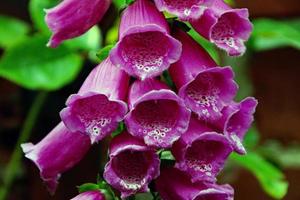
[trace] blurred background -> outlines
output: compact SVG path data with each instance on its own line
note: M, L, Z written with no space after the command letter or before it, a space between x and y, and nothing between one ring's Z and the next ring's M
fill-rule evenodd
M43 20L44 13L42 9L51 7L57 4L58 0L10 0L0 2L0 199L19 200L44 200L51 199L56 200L69 199L77 194L76 186L89 182L94 182L101 168L105 156L106 140L94 146L83 160L75 167L62 176L57 192L53 197L49 195L40 178L38 170L20 151L19 144L26 141L37 143L59 122L59 112L64 106L65 101L69 95L76 92L87 75L96 64L109 46L117 40L118 11L122 5L122 1L115 1L98 27L94 27L82 37L65 43L56 50L45 48L50 33ZM300 0L238 0L229 2L235 7L248 7L255 28L248 45L248 52L242 58L229 58L191 30L190 34L200 43L207 48L213 57L222 65L232 65L236 73L236 78L240 85L240 90L237 100L253 94L259 101L259 105L255 116L256 122L247 135L245 141L249 154L245 156L232 155L224 171L220 176L221 182L228 182L233 185L236 190L236 200L270 200L275 199L300 200L300 44Z

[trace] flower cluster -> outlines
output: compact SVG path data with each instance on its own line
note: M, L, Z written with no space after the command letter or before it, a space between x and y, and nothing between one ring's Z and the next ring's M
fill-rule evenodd
M39 143L35 145L28 143L22 145L25 156L35 162L39 169L41 176L51 193L55 191L60 175L81 160L93 143L97 142L110 135L117 128L119 123L123 121L127 129L111 140L109 150L109 160L105 167L103 176L107 183L120 192L122 199L140 192L149 192L149 185L153 180L156 190L164 200L233 200L233 189L228 185L216 185L216 177L223 167L228 156L234 151L241 154L247 153L242 143L245 134L251 125L257 102L252 96L238 102L233 101L238 89L234 79L234 72L230 66L220 67L196 41L178 26L170 27L161 11L166 11L191 24L197 32L230 55L242 55L245 50L244 42L248 39L252 29L247 9L232 9L221 0L148 0L136 0L125 9L122 13L119 31L119 40L106 59L93 69L78 92L69 97L64 108L60 113L62 121ZM47 11L46 21L53 33L48 46L55 47L65 40L81 35L100 20L110 5L111 0L64 0L60 5ZM176 162L172 167L160 167L160 154L161 150L171 150ZM79 195L73 199L106 199L100 191L89 191ZM172 90L159 76L167 69L176 88Z

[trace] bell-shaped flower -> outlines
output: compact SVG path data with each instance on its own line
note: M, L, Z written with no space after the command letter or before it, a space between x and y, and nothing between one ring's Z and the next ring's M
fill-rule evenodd
M253 115L254 115L256 108L256 107L258 103L256 99L252 97L248 97L243 100L239 103L233 102L228 106L224 108L222 112L223 116L218 123L220 128L219 128L230 141L235 151L240 154L245 154L246 150L243 145L242 142L246 133L250 127L254 119Z
M225 162L230 154L233 150L229 141L226 136L219 133L213 131L209 128L205 127L202 122L198 121L195 117L192 117L190 121L189 129L181 136L179 140L175 142L172 148L172 152L176 160L176 168L186 172L191 176L191 181L194 182L201 180L202 181L207 181L214 182L216 176L223 168Z
M185 21L193 19L197 19L203 14L204 10L208 8L213 2L215 0L154 0L158 9L161 11L166 11L174 15L180 17L178 18Z
M163 200L233 200L234 192L233 188L229 185L218 185L211 183L204 182L200 182L192 183L189 176L185 173L175 168L167 168L163 170L162 169L161 174L155 182L155 186Z
M182 55L179 61L171 65L169 71L172 79L179 91L178 94L184 101L187 107L197 114L201 118L209 121L219 119L221 116L222 109L231 102L236 94L238 87L234 80L234 71L229 67L216 67L217 65L205 50L186 33L178 29L174 31L174 37L183 43Z
M159 173L160 160L154 149L151 148L144 144L143 141L136 138L125 132L124 132L114 138L111 142L109 150L109 162L106 164L104 174L104 179L111 185L116 189L121 192L121 197L124 198L139 192L146 192L149 190L148 185L152 180L158 177Z
M84 192L71 199L72 200L105 200L105 197L100 191L96 190L94 191L90 191Z
M218 47L224 50L231 56L239 56L243 54L246 50L244 42L248 40L252 31L253 27L249 19L249 14L247 9L233 9L226 4L225 4L223 0L215 0L215 2L210 8L205 10L203 15L199 19L191 21L192 27L204 37L213 43Z
M61 121L48 135L37 144L27 143L21 145L26 157L33 161L39 169L41 177L45 183L50 193L54 193L58 184L58 180L63 172L67 171L79 162L85 155L91 146L89 139L89 137L78 132L70 132Z
M67 107L62 110L60 114L61 117L66 126L72 131L79 131L89 135L92 143L97 142L113 132L117 127L119 122L122 121L127 111L127 104L122 100L126 99L129 82L129 76L123 71L113 65L108 58L106 59L90 73L77 94L74 94L69 97L66 103Z
M129 133L136 137L143 139L147 145L160 148L168 148L187 130L191 111L187 109L183 102L174 92L169 89L167 85L155 79L147 79L144 81L135 81L130 88L128 101L130 109L130 112L126 115L125 120Z
M110 57L113 64L121 68L129 74L143 80L152 77L159 75L170 66L170 64L175 62L179 59L181 52L181 43L169 35L170 30L166 21L162 13L159 12L153 3L149 0L136 0L133 4L129 5L122 13L119 31L119 41L113 49L111 50Z
M45 10L46 11L46 15L45 19L48 26L52 32L52 36L47 46L56 47L65 40L73 38L79 36L83 34L100 21L111 4L111 0L64 0L59 4L53 8Z

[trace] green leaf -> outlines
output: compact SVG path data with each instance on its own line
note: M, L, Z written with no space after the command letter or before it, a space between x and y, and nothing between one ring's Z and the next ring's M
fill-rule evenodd
M0 16L0 47L5 48L10 47L16 44L25 38L26 38L26 34L29 32L30 28L28 24L22 21L11 17L5 16Z
M30 0L29 5L29 9L30 15L36 29L39 30L48 35L50 35L50 31L46 24L45 20L45 16L46 14L44 10L44 9L48 9L53 7L57 5L60 1L61 0Z
M246 148L246 149L250 149L250 150L257 146L259 142L260 136L260 135L255 125L253 125L249 130L245 136L244 140L244 144Z
M96 190L100 189L99 186L99 185L92 183L87 183L83 184L77 187L79 192L79 193L83 193L84 192Z
M71 49L78 50L91 51L95 51L99 49L101 45L102 41L101 30L96 26L94 26L87 32L79 37L65 41L65 42L63 43Z
M282 199L287 193L288 188L288 184L284 179L284 175L281 171L265 160L258 154L253 152L249 152L247 155L241 156L237 154L232 154L230 158L232 160L239 165L244 168L248 170L255 175L265 192L271 196L276 199Z
M105 40L105 44L113 44L117 42L118 40L119 24L119 20L116 20L113 26L108 30Z
M111 45L108 45L102 48L97 54L97 56L100 60L101 61L105 60L108 56L111 50L114 46L114 44L109 44Z
M257 51L267 50L281 47L285 47L290 46L295 48L300 49L300 19L294 20L281 20L283 21L268 19L258 19L253 21L254 27L254 31L253 31L250 43L250 47Z
M161 152L160 153L160 159L165 160L175 160L174 156L172 155L171 151L166 150Z
M118 135L124 131L125 127L124 123L122 122L120 122L116 130L112 133L112 137L114 137Z
M270 140L265 143L259 147L258 151L265 157L272 161L273 162L284 168L293 168L297 169L300 168L300 144L291 144L285 147L277 141L273 140Z
M37 35L27 40L25 40L5 52L0 63L0 76L8 79L24 87L29 89L56 90L71 82L77 75L81 69L82 59L79 55L72 53L69 49L62 45L58 48L54 49L48 48L45 45L48 39L46 36Z

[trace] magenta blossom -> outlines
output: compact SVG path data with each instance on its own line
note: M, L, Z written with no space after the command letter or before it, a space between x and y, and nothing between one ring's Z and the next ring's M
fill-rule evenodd
M109 153L110 161L105 165L104 177L107 182L119 191L121 192L121 197L125 198L129 196L138 192L148 192L148 184L159 175L159 169L160 161L158 156L155 151L143 143L143 141L136 138L125 132L124 132L114 138L113 139L110 145Z
M65 40L73 38L81 35L87 31L101 20L105 13L108 9L111 2L111 0L65 0L55 7L51 9L46 9L46 22L53 34L47 46L56 47Z
M72 200L105 200L105 196L99 191L95 190L96 191L90 191L84 192L71 199Z
M84 156L87 152L91 146L88 136L82 134L78 132L74 132L72 133L66 128L62 122L61 122L42 140L38 144L34 145L31 143L26 143L21 145L26 157L33 161L36 164L40 171L40 175L43 180L47 186L50 193L54 193L58 184L58 180L63 172L67 171L79 162Z
M249 16L247 9L233 9L226 4L225 4L223 0L215 0L215 3L208 9L204 13L200 19L191 21L192 26L204 37L216 44L216 46L224 50L231 56L238 56L243 54L246 50L244 42L248 40L252 31L253 27L251 23L248 18Z
M241 154L245 154L247 152L246 151L242 143L244 136L250 127L254 119L253 115L255 111L257 104L258 103L256 99L252 97L248 97L238 103L233 102L222 111L223 115L222 119L219 122L219 126L221 131L223 131L230 141L235 151Z
M215 0L154 0L158 9L161 11L166 11L174 15L179 17L180 19L185 21L193 19L197 19L203 14L204 10L208 8L213 2Z
M165 148L171 147L172 144L187 130L190 116L190 111L185 106L182 100L163 83L155 79L147 79L144 81L135 81L131 87L129 94L129 100L130 112L126 115L125 120L129 133L139 138L143 139L146 144L151 146Z
M191 177L191 181L193 182L201 180L202 181L215 181L216 176L223 168L225 162L230 154L233 150L229 141L224 135L214 132L205 126L199 121L193 117L192 117L190 121L189 129L181 136L179 140L175 142L172 148L172 152L176 159L176 168L187 172Z
M149 0L136 0L133 4L127 7L122 14L119 33L119 41L116 46L116 47L111 50L110 57L113 64L123 69L129 74L143 80L144 79L156 76L168 68L170 64L175 62L179 59L181 52L181 44L169 35L169 27L162 13L158 11L153 3Z
M217 65L203 48L189 36L184 32L180 30L175 30L174 35L183 45L182 55L179 61L173 64L172 65L169 70L171 77L179 91L179 95L184 101L187 107L197 114L201 118L208 120L215 120L221 117L221 111L225 106L231 102L236 94L238 87L233 79L234 75L233 70L229 67L216 67Z
M175 168L168 168L163 170L162 170L161 174L156 182L156 188L163 200L233 200L234 192L233 188L229 185L218 185L204 182L200 182L192 183L188 175L185 173Z
M80 131L89 135L92 143L99 141L112 132L117 128L119 122L122 121L127 111L127 104L122 100L126 99L129 82L129 77L124 71L119 69L112 64L109 59L106 59L90 73L78 93L70 96L66 103L67 107L62 110L60 114L63 121L68 128L72 131Z

